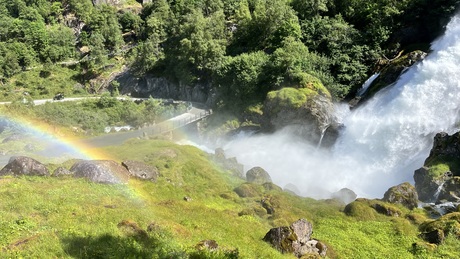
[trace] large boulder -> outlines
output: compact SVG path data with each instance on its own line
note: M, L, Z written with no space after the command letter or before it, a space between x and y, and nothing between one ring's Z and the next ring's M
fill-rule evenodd
M411 183L406 182L395 186L394 186L388 189L385 193L383 199L383 201L390 202L388 203L400 204L410 209L413 209L418 207L418 196L415 187L410 184Z
M7 175L12 175L16 176L21 175L27 175L46 176L50 176L48 169L43 164L36 160L32 158L24 156L15 156L10 158L8 164L4 166L2 170L0 170L0 176Z
M460 232L457 230L460 229L460 212L454 212L445 215L435 220L430 220L426 221L419 226L419 231L420 229L421 234L420 236L430 243L439 244L443 242L445 238L449 235L454 235L455 238L460 238Z
M322 243L317 240L311 239L312 229L312 224L305 219L300 219L293 223L289 227L285 226L269 229L271 230L264 236L263 240L271 244L275 248L279 251L283 253L291 253L300 258L305 255L318 256L326 256L327 247Z
M320 94L308 88L295 88L287 87L280 90L269 92L265 101L263 111L263 129L267 131L274 131L286 128L310 141L316 145L321 144L321 146L328 147L334 143L338 136L340 125L334 115L334 106L330 97Z
M110 184L116 184L127 183L129 179L129 173L126 168L125 168L116 162L111 160L79 160L70 168L70 172L72 172L75 177L81 177L86 178L92 182Z
M429 156L425 161L424 166L414 172L415 187L417 191L419 199L424 202L438 202L442 200L456 202L460 201L460 133L458 132L451 136L446 133L440 132L434 138L434 143Z
M138 161L129 160L127 161L122 162L122 164L128 171L131 177L132 176L140 179L147 180L156 181L159 175L159 172L157 168Z
M268 182L271 183L272 181L270 176L267 171L260 167L254 167L252 168L246 172L246 178L248 182L258 184L263 184Z

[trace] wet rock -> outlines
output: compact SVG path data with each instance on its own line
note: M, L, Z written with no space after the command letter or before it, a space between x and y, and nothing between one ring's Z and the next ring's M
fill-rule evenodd
M86 178L92 182L108 184L116 184L127 183L129 178L129 173L126 168L122 166L114 161L108 160L79 160L69 169L74 175L74 177L81 177Z
M10 158L8 163L0 172L0 176L5 175L12 175L16 176L21 175L27 175L46 176L50 176L48 169L43 164L36 160L32 158L23 156L15 156Z
M356 193L351 190L347 188L342 188L342 189L332 194L332 198L335 199L336 199L344 203L345 204L349 204L349 203L354 201L357 197Z
M122 164L128 171L131 177L132 176L140 179L147 180L156 181L159 175L159 172L157 168L138 161L129 160L127 161L123 161Z
M337 118L334 115L334 107L330 98L320 94L311 93L307 94L302 92L302 89L288 88L284 88L268 95L265 101L263 111L263 129L266 131L274 131L282 129L286 129L293 132L292 133L303 137L316 145L321 142L321 147L329 147L333 145L338 136L341 125L337 122ZM304 99L304 103L295 103L287 96L294 96L298 99Z
M385 193L383 199L383 201L396 204L401 204L406 207L410 209L413 209L418 207L418 195L414 186L407 182L406 182L395 186L394 186L388 189Z
M415 187L417 191L420 201L437 203L441 200L456 202L460 200L460 163L458 162L460 159L460 133L458 132L452 135L448 135L447 133L441 132L434 137L434 143L429 156L425 161L424 166L414 172Z
M271 183L272 181L270 176L263 168L259 167L254 167L252 168L246 172L246 178L248 182L258 184L263 184L268 182Z
M310 256L314 257L319 256L326 256L327 246L316 239L311 239L311 235L313 231L312 224L305 219L300 219L293 223L289 227L285 226L270 229L270 231L264 236L263 240L271 244L276 249L283 253L291 253L300 258L304 256Z
M372 83L369 87L364 96L358 100L354 105L355 105L371 98L376 93L382 89L395 83L398 79L408 68L426 57L427 53L417 50L404 55L400 52L395 58L391 59L383 59L379 60L378 65L376 69L380 74Z

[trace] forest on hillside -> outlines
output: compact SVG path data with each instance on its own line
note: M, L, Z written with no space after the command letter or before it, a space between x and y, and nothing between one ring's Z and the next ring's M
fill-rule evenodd
M403 50L425 48L439 34L458 5L459 0L374 0L155 0L143 5L138 1L131 0L119 1L115 4L94 4L105 1L75 0L50 1L44 0L0 0L0 87L12 90L19 87L28 88L12 80L16 74L39 67L41 77L46 77L53 66L66 66L75 72L70 77L83 85L104 72L111 61L126 64L139 76L150 74L186 84L211 83L224 97L221 103L236 105L264 100L266 92L286 86L312 87L312 82L320 82L334 98L341 99L357 89L377 68L378 60L389 60ZM46 85L29 87L40 87L38 93L49 93Z

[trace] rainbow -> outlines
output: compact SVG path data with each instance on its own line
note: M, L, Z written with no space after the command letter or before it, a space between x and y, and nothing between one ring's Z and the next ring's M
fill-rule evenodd
M62 163L69 159L102 160L114 160L107 153L103 152L100 148L96 148L78 138L66 136L72 136L72 133L65 134L53 126L43 122L29 119L9 116L4 114L0 114L0 122L3 121L14 124L20 128L27 135L38 139L47 144L45 150L37 152L39 157L32 155L30 155L42 163L45 160L51 160L52 162L57 164ZM124 191L126 196L139 202L144 202L144 194L141 189L135 188L131 185L115 185L119 188ZM22 154L8 154L5 156L0 156L0 169L7 164L9 157L16 155L24 155Z
M102 159L110 159L109 156L99 149L92 147L90 144L80 141L76 138L71 136L73 133L63 133L62 130L43 122L22 117L15 117L1 113L0 120L16 127L20 131L25 133L25 135L30 136L31 140L36 140L46 147L43 150L35 152L39 156L56 160L57 159L74 158L91 160ZM11 156L16 154L7 154Z

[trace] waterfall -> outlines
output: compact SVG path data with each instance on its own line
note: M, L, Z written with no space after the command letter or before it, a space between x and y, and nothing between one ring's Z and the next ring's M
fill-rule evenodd
M437 189L433 196L433 202L436 203L438 199L443 187L445 183L446 182L444 182L440 184Z
M361 96L364 95L367 90L374 81L380 74L381 73L375 73L365 81L365 82L358 91L357 94L357 96Z
M321 147L322 142L326 131L329 127L329 125L322 127L321 132L320 138L318 142L316 149L317 147L317 149Z
M422 166L431 149L434 135L442 130L452 134L456 129L460 108L460 16L456 15L447 26L445 34L431 45L432 52L423 60L406 71L396 83L379 92L365 103L352 111L342 111L346 106L341 105L338 111L342 117L344 128L337 142L331 151L319 150L304 143L286 130L277 132L271 135L258 136L232 141L223 147L229 156L236 156L239 162L249 166L260 166L269 172L274 182L282 187L288 184L295 184L307 197L327 197L330 193L346 187L356 192L360 197L381 198L388 188L406 181L413 183L413 171Z

